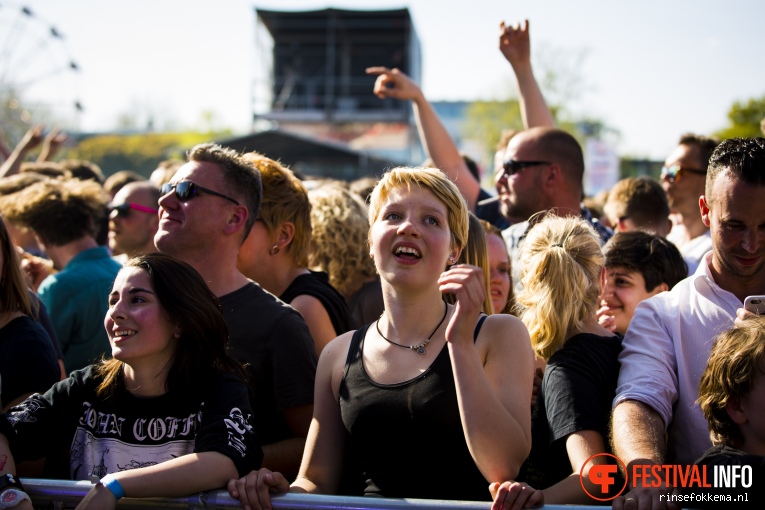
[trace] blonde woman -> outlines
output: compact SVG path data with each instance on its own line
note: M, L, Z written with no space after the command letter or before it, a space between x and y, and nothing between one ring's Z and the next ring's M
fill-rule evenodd
M487 482L515 477L530 448L530 404L533 358L526 329L518 319L504 314L486 316L480 312L486 293L481 269L463 264L445 268L457 260L467 240L468 222L467 205L454 184L438 169L396 168L385 174L371 195L369 246L382 282L385 310L377 322L334 339L322 353L317 371L315 407L300 472L291 486L281 474L262 469L229 484L229 493L253 509L270 508L270 493L291 492L330 494L337 492L347 451L361 472L366 496L469 500L488 499ZM455 306L443 302L441 294L449 292L458 297Z
M580 218L548 216L531 229L523 245L522 258L524 265L521 270L523 289L517 296L522 320L529 330L532 345L537 355L548 360L533 419L532 451L518 480L492 486L496 508L508 507L515 503L526 508L540 503L561 504L585 504L594 502L581 486L579 472L584 465L584 481L593 463L584 464L594 454L607 452L607 435L610 412L619 370L618 355L621 349L621 337L600 326L597 317L599 287L604 261L598 235L588 222ZM586 483L590 494L600 494L600 486Z
M287 168L275 161L256 153L250 153L243 156L260 171L263 189L260 214L239 251L237 267L243 274L300 312L308 326L318 354L331 339L354 328L355 324L342 295L329 284L327 274L308 270L308 253L311 236L311 207L306 190L301 181Z
M490 294L494 313L514 313L515 298L513 293L512 270L507 248L500 229L485 220L480 220L485 234L489 268L489 275L488 280L490 287Z

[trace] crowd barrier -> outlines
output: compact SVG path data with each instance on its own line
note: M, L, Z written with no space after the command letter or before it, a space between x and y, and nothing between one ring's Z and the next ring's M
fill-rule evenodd
M341 496L297 494L284 494L272 498L272 507L276 510L438 510L489 510L491 502L452 501L442 500L370 498ZM70 481L26 478L23 482L26 491L30 496L36 509L51 508L58 510L74 508L90 489L93 485L87 481ZM138 499L124 498L117 503L117 509L184 509L189 510L241 508L239 502L231 498L226 491L210 491L183 498L152 498ZM593 510L604 507L573 505L544 505L544 510Z

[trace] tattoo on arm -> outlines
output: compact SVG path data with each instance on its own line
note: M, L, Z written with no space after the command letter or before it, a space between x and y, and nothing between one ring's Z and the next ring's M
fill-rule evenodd
M1 457L0 455L0 470L4 469L5 466L7 462L7 457L6 455L2 455Z

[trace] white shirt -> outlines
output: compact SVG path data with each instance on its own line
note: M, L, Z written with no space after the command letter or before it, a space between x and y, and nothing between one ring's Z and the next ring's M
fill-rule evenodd
M639 304L624 338L622 351L619 358L621 364L614 406L625 400L635 400L648 405L660 415L669 431L667 463L692 464L711 446L707 422L697 403L700 378L705 368L715 336L733 326L737 309L744 306L734 294L720 288L714 281L709 268L713 252L708 252L694 274L678 283L671 291L661 293Z
M684 238L685 232L685 228L680 224L676 224L665 238L676 245L688 267L688 274L693 275L703 259L704 255L712 249L712 243L711 234L708 229L702 234L684 243L679 242Z

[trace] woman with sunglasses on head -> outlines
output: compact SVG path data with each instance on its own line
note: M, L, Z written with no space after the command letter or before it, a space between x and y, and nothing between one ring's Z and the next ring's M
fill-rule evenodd
M381 279L386 310L376 322L334 339L322 352L317 372L314 414L299 475L291 486L281 474L262 469L242 479L229 481L229 492L252 509L270 508L270 494L288 491L331 494L338 490L347 452L364 481L365 496L467 500L488 500L487 483L515 476L530 448L530 405L533 359L527 330L517 318L503 314L487 316L481 313L486 291L481 270L475 266L453 265L467 241L468 207L454 184L439 169L397 168L386 173L373 191L370 206L370 251ZM455 293L456 305L442 301L442 293Z
M260 171L263 187L263 197L258 220L239 250L237 268L246 276L300 312L309 328L318 355L330 340L354 328L355 323L344 297L330 284L327 272L308 270L308 254L311 241L311 206L307 192L301 181L288 169L277 162L257 153L249 153L242 156Z
M121 497L176 497L222 487L229 478L259 466L263 456L250 426L252 412L241 366L225 354L227 329L216 298L201 277L192 267L165 254L153 253L129 260L119 273L108 298L109 308L104 321L114 357L76 372L41 395L36 393L0 417L0 474L14 474L15 462L37 458L69 448L69 478L97 482L76 508L112 509ZM12 488L21 489L21 485L11 483Z

